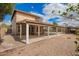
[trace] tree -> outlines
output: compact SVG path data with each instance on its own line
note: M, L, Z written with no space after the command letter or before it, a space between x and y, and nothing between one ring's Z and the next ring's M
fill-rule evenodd
M4 16L7 14L12 14L14 4L8 3L0 3L0 23L2 21Z
M79 15L79 3L73 4L75 3L70 3L72 4L67 4L68 9L67 7L66 11L65 11L60 15L71 19L77 19L75 18L79 16L78 13ZM74 14L75 13L78 15L74 16Z
M57 22L53 22L53 25L56 26L58 25Z
M56 15L61 17L61 19L66 20L68 23L68 19L70 23L73 27L72 23L73 25L73 23L76 24L78 27L77 23L73 22L73 20L78 21L79 23L79 3L68 3L65 5L62 6L66 6L60 9L59 7L57 10L52 10L52 14L56 14ZM70 26L69 23L68 26ZM75 26L75 25L74 24L74 26Z
M63 9L65 10L60 9L54 10L52 10L53 15L55 11L56 13L57 11L56 15L61 16L63 16L65 18L76 19L76 17L79 17L79 3L70 3L65 5L67 6ZM74 13L78 14L74 16Z

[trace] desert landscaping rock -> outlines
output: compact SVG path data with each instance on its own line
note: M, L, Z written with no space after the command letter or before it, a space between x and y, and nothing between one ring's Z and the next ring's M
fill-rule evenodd
M3 50L2 51L14 48L16 47L15 43L16 45L16 42L12 36L10 35L6 35L2 38L3 42L1 44L3 48ZM1 50L0 49L0 51L1 51Z
M13 36L9 35L5 35L2 39L3 39L2 45L6 46L4 45L9 46L10 45L11 46L15 45L16 41L14 40Z
M5 35L2 39L3 41L0 46L0 52L5 52L3 51L9 50L22 46L26 45L22 43L15 40L16 39L12 37L14 36L9 35Z

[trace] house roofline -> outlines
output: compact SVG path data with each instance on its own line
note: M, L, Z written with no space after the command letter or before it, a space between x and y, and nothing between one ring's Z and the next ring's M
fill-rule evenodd
M29 12L27 12L20 10L14 9L11 19L12 22L13 17L15 14L15 12L23 13L24 14L28 14L35 17L40 18L42 17L36 15Z

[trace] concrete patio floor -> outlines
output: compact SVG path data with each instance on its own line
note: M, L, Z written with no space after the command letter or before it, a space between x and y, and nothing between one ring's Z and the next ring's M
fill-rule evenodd
M62 33L59 32L59 33L53 33L52 35L49 35L49 36L48 35L41 35L38 37L38 35L31 35L29 36L29 45L30 43L34 43L42 40L50 39L56 36L61 36L61 35L64 35ZM16 38L18 38L16 39L17 41L21 40L21 42L23 42L26 43L26 38L25 35L22 35L22 39L20 39L20 36L19 35L16 35ZM17 39L18 39L18 40Z
M2 53L0 53L0 55L6 55L7 56L8 55L15 56L13 55L17 56L21 55L22 56L29 56L27 55L32 56L70 56L75 55L75 47L76 47L74 43L76 36L72 34L64 34L60 36L56 36L54 37L49 40L42 40L38 42L23 46L24 47L19 47L15 49L8 51L6 51Z

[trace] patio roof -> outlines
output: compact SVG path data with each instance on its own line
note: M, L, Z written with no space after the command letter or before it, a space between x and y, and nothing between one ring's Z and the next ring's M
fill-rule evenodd
M17 23L28 23L39 24L44 25L53 26L55 25L43 22L31 21L24 20Z

